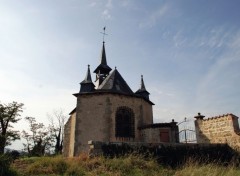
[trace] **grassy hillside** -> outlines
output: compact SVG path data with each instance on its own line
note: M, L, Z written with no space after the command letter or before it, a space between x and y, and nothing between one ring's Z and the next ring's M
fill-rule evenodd
M159 165L154 159L144 159L143 157L131 155L126 157L117 158L109 159L102 157L89 158L85 155L81 155L80 157L76 158L69 158L67 159L60 156L56 157L38 157L26 158L17 160L13 163L11 167L20 175L53 175L51 176L60 175L79 176L86 175L93 176L97 175L104 176L119 176L123 175L140 176L153 176L157 175L164 176L203 176L240 176L240 168L232 166L228 166L226 167L215 164L200 165L193 161L188 161L185 165L178 168L174 169Z

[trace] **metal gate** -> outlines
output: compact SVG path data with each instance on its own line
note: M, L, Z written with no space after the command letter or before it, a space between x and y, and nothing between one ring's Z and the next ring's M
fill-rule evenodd
M187 120L187 118L184 118L184 121L183 121L179 123L178 122L179 132L179 139L180 143L196 143L196 134L195 130L194 121L192 120Z

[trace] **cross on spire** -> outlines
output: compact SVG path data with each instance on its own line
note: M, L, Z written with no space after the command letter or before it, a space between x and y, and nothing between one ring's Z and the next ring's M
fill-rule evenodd
M105 35L109 35L105 33L106 27L106 25L103 29L103 30L104 31L99 33L103 34L103 42L106 42L104 41Z

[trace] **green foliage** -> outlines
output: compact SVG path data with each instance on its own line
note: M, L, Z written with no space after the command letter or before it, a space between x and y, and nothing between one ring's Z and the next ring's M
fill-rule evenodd
M16 131L12 130L12 125L13 123L17 123L20 119L20 113L21 113L23 108L23 104L22 103L12 102L13 103L5 104L0 104L0 153L4 153L4 150L5 146L10 145L12 141L19 139L20 139L20 136L18 131Z
M53 141L53 137L50 129L45 127L43 123L38 123L34 117L25 117L25 120L29 123L30 131L31 132L28 132L24 130L22 132L22 136L26 141L26 143L24 143L24 150L28 152L29 156L42 156L45 154L46 150L50 150Z
M5 175L9 176L13 176L17 175L15 171L10 167L11 161L12 163L12 157L11 159L8 155L2 154L0 156L0 176L7 176Z
M13 160L15 160L19 158L20 157L20 153L18 151L14 150L10 151L11 152L7 151L6 154L8 156Z

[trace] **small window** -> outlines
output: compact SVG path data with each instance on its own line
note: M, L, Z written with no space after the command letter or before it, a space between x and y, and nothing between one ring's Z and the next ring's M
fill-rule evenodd
M116 112L115 123L115 135L116 137L133 138L135 137L134 122L134 115L133 110L127 107L119 107Z

